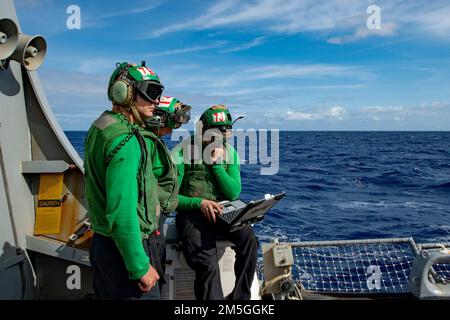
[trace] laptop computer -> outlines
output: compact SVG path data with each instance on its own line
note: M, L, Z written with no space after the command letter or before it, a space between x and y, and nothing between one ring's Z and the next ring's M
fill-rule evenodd
M285 191L275 195L266 195L265 198L247 203L240 200L219 202L224 207L222 215L216 215L217 221L221 223L223 227L232 232L243 228L249 225L263 220L266 213L269 210L281 200L285 195Z

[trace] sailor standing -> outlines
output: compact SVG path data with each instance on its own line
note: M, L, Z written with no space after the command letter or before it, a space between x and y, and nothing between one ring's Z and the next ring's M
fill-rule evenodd
M160 212L160 200L158 190L158 182L152 170L152 151L158 148L154 145L154 135L144 128L144 119L152 117L164 88L157 75L143 64L138 66L124 62L118 65L110 79L107 95L113 104L112 111L105 111L92 125L88 132L85 143L85 158L84 163L88 212L94 233L90 250L90 260L94 273L94 287L97 298L102 299L160 299L160 290L156 283L163 274L155 239L158 235L158 227Z
M165 241L163 230L166 217L175 210L178 204L178 178L175 164L170 152L162 138L167 135L171 134L174 129L180 128L182 124L188 123L190 119L190 113L191 107L172 97L162 96L153 116L144 120L144 127L151 132L150 136L154 143L150 144L150 147L156 146L151 150L153 159L152 168L154 175L158 181L158 194L160 201L161 214L159 218L159 230L158 235L155 240L159 251L159 256L162 264L163 274L165 273L165 262L166 258ZM159 281L160 292L166 280L162 276Z

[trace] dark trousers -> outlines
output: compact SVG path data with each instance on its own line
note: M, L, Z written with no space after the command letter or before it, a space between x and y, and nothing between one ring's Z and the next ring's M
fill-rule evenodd
M166 259L166 254L164 230L164 225L167 217L165 214L161 214L160 218L159 219L159 225L158 229L161 233L155 239L157 244L161 263L163 272L165 275L166 263L165 265ZM160 280L158 282L160 290L161 293L162 291L163 285L166 283L165 278L161 277L160 276Z
M93 282L96 298L101 299L108 299L155 300L160 299L160 288L158 282L149 292L143 293L138 286L138 280L133 280L129 279L129 273L126 268L124 261L113 239L94 233L90 250L90 262L93 268ZM143 240L143 245L152 266L155 266L155 259L152 258L149 240Z
M231 300L249 300L251 296L251 286L255 273L257 256L258 242L252 228L248 227L234 232L228 232L205 219L199 210L189 212L178 212L176 218L176 222L177 230L182 244L182 248L187 264L196 272L194 288L195 294L197 300L220 300L224 299L220 278L220 274L216 244L216 237L220 236L231 242L236 255L234 270L236 279L234 288L229 297Z

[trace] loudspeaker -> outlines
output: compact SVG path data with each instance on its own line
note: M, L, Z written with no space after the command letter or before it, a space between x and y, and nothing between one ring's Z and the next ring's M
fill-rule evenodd
M11 59L16 61L22 64L26 69L31 71L36 69L43 63L46 53L47 48L45 39L41 36L31 36L24 34L19 34L18 44L16 49L11 57Z
M18 43L18 28L14 21L6 18L0 20L0 60L4 60L8 58L12 55L16 48Z

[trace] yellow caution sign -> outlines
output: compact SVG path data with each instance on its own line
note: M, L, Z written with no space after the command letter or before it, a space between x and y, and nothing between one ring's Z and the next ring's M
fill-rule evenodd
M35 232L36 235L49 234L59 234L61 231L61 220L63 183L64 173L52 173L50 174L41 174L39 187L38 200L36 211Z

